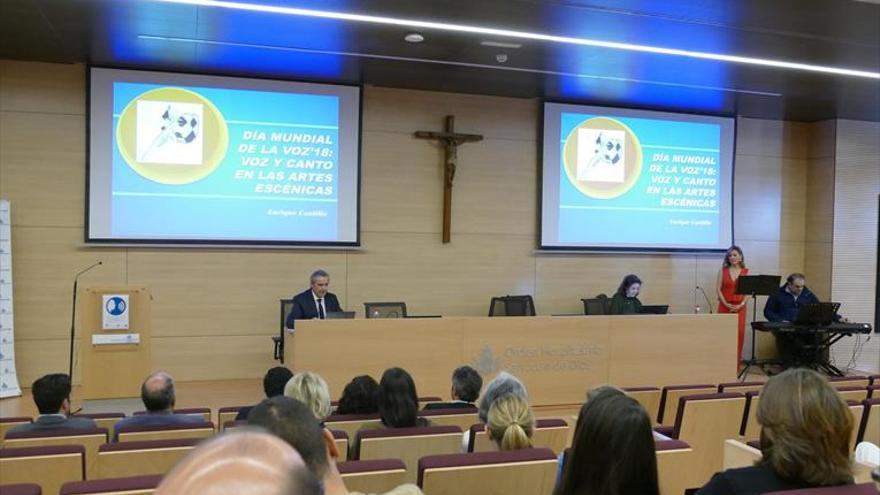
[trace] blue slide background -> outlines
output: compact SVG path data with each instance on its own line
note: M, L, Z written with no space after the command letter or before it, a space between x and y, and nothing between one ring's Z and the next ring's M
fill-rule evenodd
M719 125L711 124L652 119L621 117L610 114L599 115L563 112L561 116L560 157L564 156L564 140L574 128L585 120L595 117L609 117L624 123L634 132L642 146L642 171L640 177L629 191L613 199L598 199L585 196L570 183L560 158L559 228L558 238L561 243L611 245L639 244L705 246L718 245L720 236L720 207L722 200L722 182L727 176L720 158L721 130ZM647 194L647 188L652 185L649 168L654 152L684 155L715 156L717 173L714 198L718 204L715 208L673 207L660 205L662 194ZM670 219L711 222L708 226L672 225ZM713 152L681 149L683 148L713 149ZM683 173L662 175L686 177ZM577 207L590 207L603 209L577 209Z
M111 228L114 236L137 238L147 237L334 241L338 238L339 144L339 98L335 96L179 86L175 86L198 93L213 103L228 123L229 145L225 158L211 174L193 183L181 185L165 185L147 179L130 168L120 154L115 138L119 117L126 105L145 91L166 86L162 85L116 82L113 86L113 123ZM333 166L330 170L282 168L286 172L312 172L333 175L332 182L278 182L267 180L238 180L234 178L236 170L277 170L273 167L242 167L242 155L238 151L245 130L257 130L267 132L299 132L331 137L332 145L314 145L333 149L330 157L310 157L276 156L284 159L297 158L333 161ZM333 195L266 194L254 191L255 182L325 186L333 187ZM321 217L291 216L271 216L266 213L270 210L324 210L328 215ZM265 145L293 145L297 143L273 143L267 140ZM119 193L138 193L146 196L126 196ZM184 197L158 196L163 194L188 195ZM291 123L305 127L290 127Z

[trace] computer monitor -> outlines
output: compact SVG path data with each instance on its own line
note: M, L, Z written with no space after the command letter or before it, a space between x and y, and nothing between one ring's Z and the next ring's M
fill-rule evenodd
M639 314L667 314L669 306L667 305L642 305L639 311Z

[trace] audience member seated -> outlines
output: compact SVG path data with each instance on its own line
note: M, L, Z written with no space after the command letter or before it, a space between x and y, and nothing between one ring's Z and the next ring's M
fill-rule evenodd
M469 366L462 366L454 370L452 377L451 397L452 401L448 402L430 403L425 406L424 410L439 409L462 408L464 409L475 408L474 404L478 398L483 382L482 378L476 370Z
M411 376L403 368L396 367L385 370L381 378L377 394L377 402L381 423L368 423L361 429L392 428L400 428L422 426L430 426L430 422L423 418L418 417L418 396L415 384Z
M331 409L330 395L328 386L325 380L318 374L311 372L303 372L293 376L287 383L284 388L284 396L296 399L308 406L312 411L316 418L323 424L324 420L330 415Z
M651 421L646 411L636 400L621 393L612 387L603 387L582 406L576 424L573 442L560 484L554 495L597 494L624 494L659 495L659 487L654 439L652 435Z
M173 377L165 372L157 372L147 377L141 388L141 398L146 410L146 414L133 416L120 420L115 424L113 441L118 441L118 431L130 426L153 426L158 425L169 426L195 424L200 424L204 422L204 418L199 415L173 414L173 410L176 399Z
M278 438L265 432L251 431L244 428L215 437L202 444L179 463L163 480L156 491L156 495L198 494L215 495L319 495L323 494L319 480L306 468L301 456L290 446Z
M278 436L298 451L309 469L323 484L326 495L345 495L350 493L345 486L337 467L339 453L331 433L320 426L309 408L297 400L286 397L274 397L263 401L254 408L248 419L248 424L261 427ZM421 495L421 491L414 485L409 484L398 487L386 495Z
M264 393L267 398L283 395L286 383L293 377L293 373L286 367L280 366L269 369L264 377L263 382ZM239 421L246 420L249 413L253 406L247 406L240 409L234 420Z
M517 395L528 403L528 396L524 385L514 376L506 372L502 371L486 385L486 389L478 405L478 418L481 423L487 423L488 419L488 413L493 402L502 397L512 394ZM470 445L470 431L465 431L463 435L462 447L464 452L468 452Z
M345 387L337 405L336 414L374 414L378 412L378 407L376 397L378 390L378 384L370 375L361 375L356 377L350 382Z
M33 398L40 415L31 423L23 424L10 428L6 433L26 432L60 428L68 428L89 429L98 427L93 419L85 418L70 417L70 403L71 383L68 374L48 374L36 380L32 385Z
M488 437L495 442L499 449L503 451L524 449L532 447L532 437L535 427L535 419L531 408L525 400L514 394L509 394L495 401L490 408L486 428Z
M762 391L756 419L761 426L761 442L762 458L754 466L727 470L717 474L699 491L698 495L744 495L825 486L848 484L854 482L851 468L849 442L854 421L848 407L824 377L811 370L798 368L788 370L769 379Z

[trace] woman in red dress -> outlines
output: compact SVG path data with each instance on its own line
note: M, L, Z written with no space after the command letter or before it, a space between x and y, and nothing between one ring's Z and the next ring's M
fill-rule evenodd
M727 250L722 267L719 271L717 282L717 293L719 302L718 313L738 313L737 365L741 361L744 338L746 315L746 301L744 295L736 294L736 284L740 275L748 275L748 269L745 265L744 258L741 248L737 246L732 246Z

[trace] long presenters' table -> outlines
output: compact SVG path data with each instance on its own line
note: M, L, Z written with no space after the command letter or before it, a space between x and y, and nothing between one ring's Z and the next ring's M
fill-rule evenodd
M526 383L532 405L582 403L586 391L593 386L606 383L624 386L727 382L736 379L737 319L735 315L698 315L647 315L560 317L463 317L408 319L305 320L297 322L296 334L287 334L284 347L285 359L295 372L307 370L317 372L328 381L332 398L338 398L346 384L356 375L369 374L378 380L386 367L399 366L409 370L417 384L419 395L449 397L451 370L466 363L480 371L486 382L502 369L512 373Z

